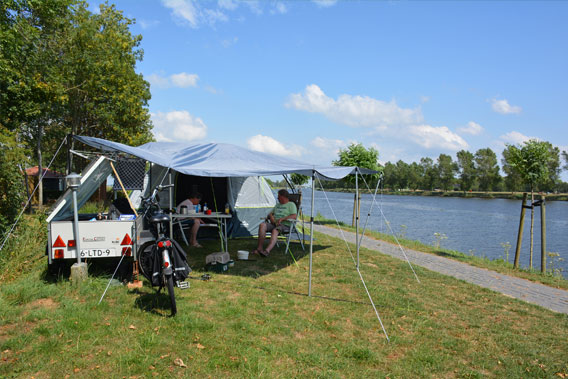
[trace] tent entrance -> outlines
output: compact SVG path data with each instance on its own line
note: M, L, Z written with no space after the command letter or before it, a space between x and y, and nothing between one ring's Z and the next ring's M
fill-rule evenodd
M174 206L176 206L184 200L188 198L192 193L197 192L202 195L201 205L207 203L208 208L214 211L223 212L228 201L228 178L224 177L205 177L181 174L177 173L175 180L175 197Z

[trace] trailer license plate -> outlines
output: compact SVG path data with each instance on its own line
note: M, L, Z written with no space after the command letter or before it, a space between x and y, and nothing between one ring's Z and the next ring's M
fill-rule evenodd
M115 254L115 249L113 248L111 249L84 249L86 250L81 249L81 257L103 257L114 256Z

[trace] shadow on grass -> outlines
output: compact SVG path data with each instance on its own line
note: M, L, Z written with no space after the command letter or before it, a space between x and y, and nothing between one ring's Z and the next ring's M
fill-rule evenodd
M132 276L133 259L129 257L122 260L119 267L120 258L105 258L86 260L89 276L109 279L116 270L116 273L114 278L122 282L131 280ZM69 279L72 265L77 262L74 260L66 260L62 261L56 261L45 269L42 275L42 279L44 282L52 284L60 281Z
M244 238L229 240L228 249L232 260L234 260L234 265L221 275L231 275L249 277L255 278L270 274L294 264L298 261L309 255L309 244L304 244L305 250L303 250L299 241L290 241L289 252L285 252L286 245L285 240L279 240L279 244L273 249L268 257L256 256L251 256L249 260L237 260L237 250L243 250L251 252L257 247L257 238ZM187 254L188 262L194 273L203 272L209 272L213 274L219 274L209 270L205 263L206 257L210 253L221 251L219 241L211 240L199 240L203 248L195 248L182 244ZM314 254L321 250L328 248L329 246L314 244L313 250ZM269 243L267 239L265 246Z
M228 245L231 258L236 263L230 269L221 275L233 275L257 278L278 271L291 265L309 255L309 244L304 243L305 251L303 250L299 241L290 241L289 252L285 252L285 240L281 239L268 257L254 256L245 261L237 259L237 250L253 251L257 245L257 238L240 238L238 239L230 239ZM100 278L110 279L116 269L117 271L114 278L122 282L132 280L132 257L123 259L119 266L120 258L104 258L87 260L89 276ZM210 271L205 263L206 255L221 251L219 239L213 239L205 240L200 240L203 248L196 248L180 243L187 254L188 262L194 273L203 273L222 274ZM76 262L71 260L66 260L53 264L43 272L42 278L47 284L69 279L71 266ZM315 244L313 250L314 254L330 246ZM269 243L267 239L265 246Z
M138 289L129 290L129 294L138 295L135 301L135 306L142 311L162 316L170 316L171 306L169 296L166 289L163 287L159 293L157 288L153 288L145 287L149 292L142 291Z

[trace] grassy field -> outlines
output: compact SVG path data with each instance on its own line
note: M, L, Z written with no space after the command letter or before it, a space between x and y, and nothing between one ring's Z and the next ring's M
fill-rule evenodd
M268 257L251 261L239 261L225 274L213 274L210 281L198 280L203 275L205 254L219 249L218 241L202 241L204 248L188 250L193 270L190 290L176 290L179 315L170 319L168 298L146 285L140 289L129 289L123 285L112 285L100 306L98 303L116 263L91 264L89 280L79 287L73 286L64 276L57 278L46 275L41 239L23 230L18 234L21 242L11 245L10 260L3 260L0 290L0 377L149 377L154 376L319 377L563 377L568 374L568 317L417 267L421 285L415 281L406 263L363 249L361 253L361 269L390 338L387 342L343 242L317 233L314 248L314 276L311 299L307 295L308 258L297 244L292 244L296 261L280 247ZM254 239L230 240L229 247L234 257L237 249L253 250Z

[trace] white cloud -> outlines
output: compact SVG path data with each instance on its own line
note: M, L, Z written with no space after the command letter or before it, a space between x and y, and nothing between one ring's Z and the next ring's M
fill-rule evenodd
M206 23L212 26L218 22L219 21L223 22L227 22L228 20L228 16L220 10L208 9L204 9L201 14L203 18Z
M492 105L492 109L496 112L502 114L517 114L521 113L522 109L522 108L518 106L514 106L510 105L506 99L501 100L495 99L491 99Z
M337 2L337 0L311 0L315 3L320 7L330 7L336 4Z
M471 121L466 126L458 129L458 131L462 133L474 135L478 135L482 133L484 129L481 125L475 122Z
M462 149L467 149L468 145L464 139L451 131L445 126L436 127L428 125L413 125L408 128L412 140L419 145L429 149L434 148L440 148L455 151Z
M262 15L263 13L263 11L260 5L260 2L256 0L250 0L245 2L245 4L248 5L248 6L251 12L257 15Z
M177 74L173 74L169 76L163 76L159 74L152 74L147 76L146 78L150 83L153 86L160 88L164 88L177 87L182 88L193 87L197 87L197 81L199 80L199 76L196 74L190 74L183 72Z
M172 81L173 86L183 88L192 87L196 87L197 85L197 81L199 78L197 74L190 74L183 72L182 73L176 74L171 75L170 77L171 83Z
M219 7L223 9L231 10L235 10L238 6L238 4L236 1L232 0L219 0L218 3Z
M273 14L283 14L287 13L288 10L286 4L282 2L276 2L278 3L274 4L274 8L272 9L270 13Z
M191 0L162 0L163 5L168 8L172 9L172 13L174 17L183 22L189 24L193 28L198 28L198 11Z
M162 112L152 113L151 117L154 127L152 131L157 141L164 141L168 142L177 141L192 141L205 138L207 134L207 126L200 118L192 116L188 111L182 110L183 111Z
M226 39L221 42L221 43L223 46L223 47L227 48L237 43L238 41L238 37L234 37L231 39Z
M407 109L399 107L394 100L386 102L365 96L340 95L336 100L329 97L323 92L319 86L313 84L306 87L304 93L291 94L286 105L288 107L309 112L322 114L332 121L354 127L376 127L383 128L389 126L405 124L414 124L422 122L423 117L420 109Z
M341 148L347 146L347 144L345 141L337 139L331 139L323 137L318 136L311 141L310 144L316 147L321 149L338 151Z
M147 21L142 19L143 20L139 20L138 23L141 27L141 28L145 30L151 28L160 24L160 21L156 20Z
M522 134L522 133L515 131L513 131L500 136L500 140L504 142L504 143L517 144L521 144L532 139L537 139L538 141L538 138L534 137L530 137Z
M161 0L163 6L171 10L172 17L176 23L196 29L204 25L208 25L213 27L220 22L228 22L231 17L240 22L244 21L243 10L247 9L254 15L259 16L264 14L264 9L269 9L271 14L285 14L288 10L286 3L282 1L267 1L249 0L245 1L227 0L218 0L217 2L192 0ZM326 0L319 3L321 7L334 5L335 1Z
M303 153L303 148L297 145L286 146L280 142L273 138L268 136L264 136L259 134L249 138L247 141L247 145L251 150L268 153L281 156L299 156Z

